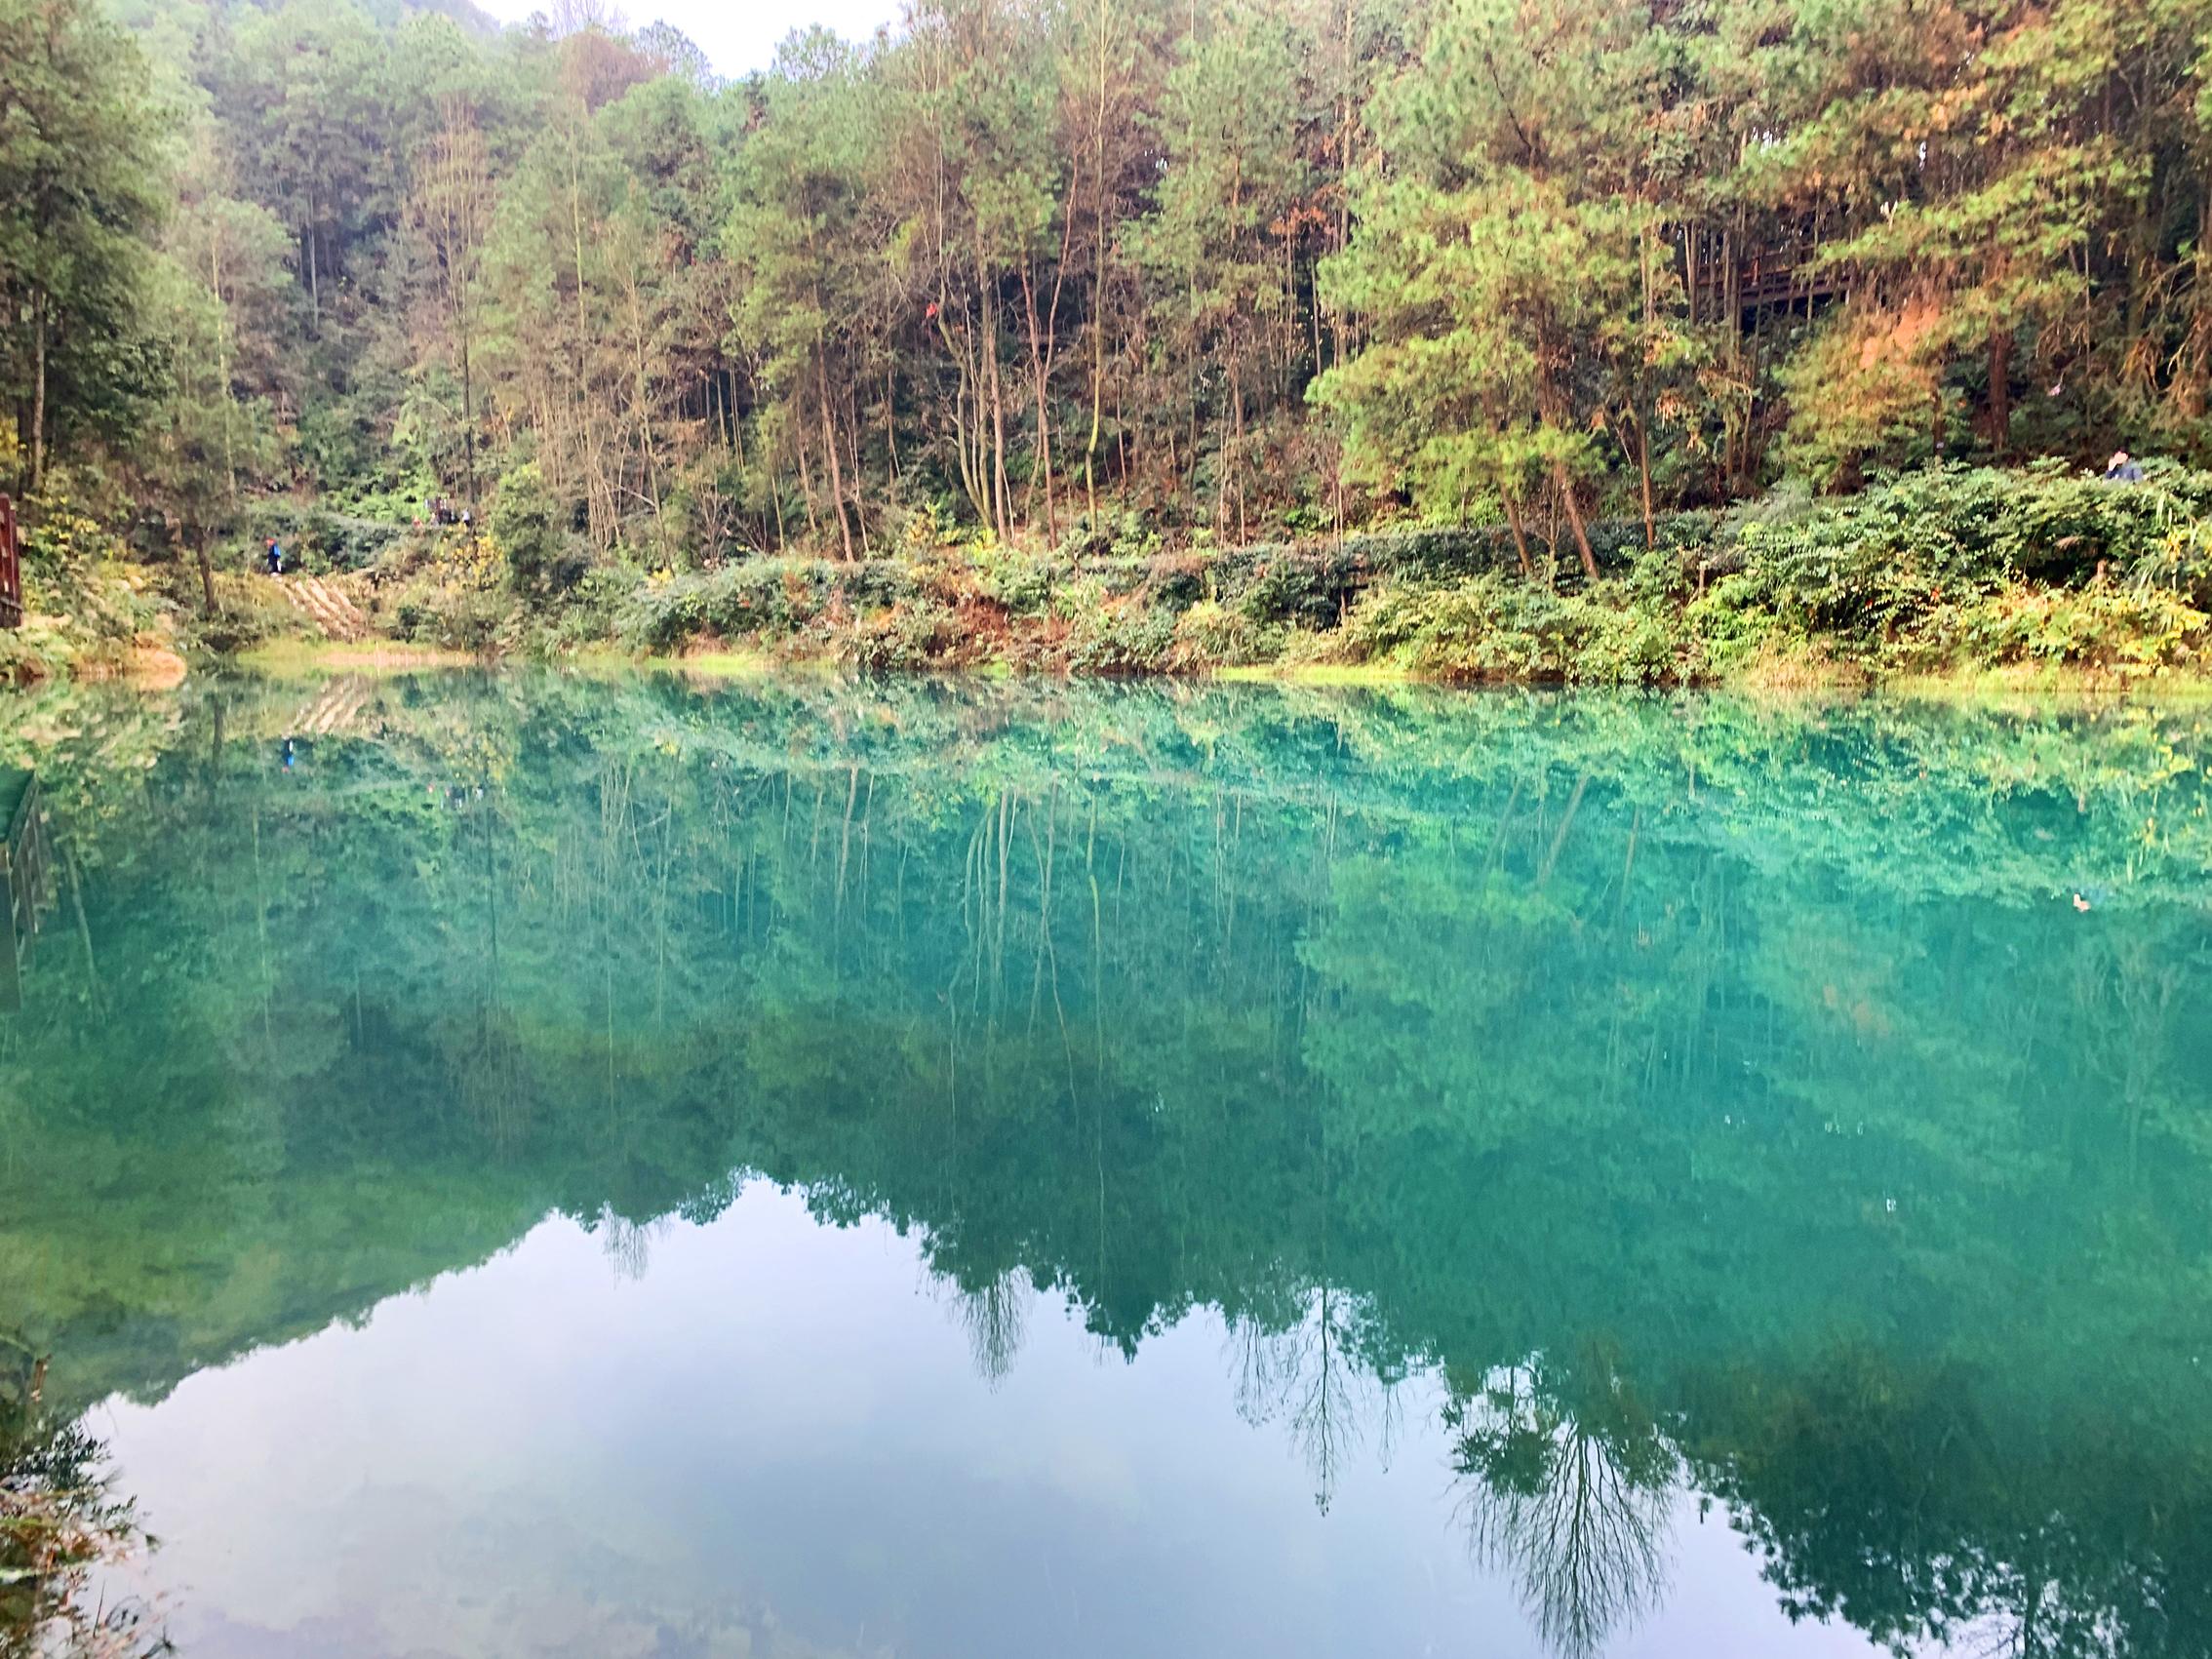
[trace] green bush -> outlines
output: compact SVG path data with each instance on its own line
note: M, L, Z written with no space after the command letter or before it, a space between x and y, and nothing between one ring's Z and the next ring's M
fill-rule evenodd
M1059 571L1056 561L996 547L980 550L973 556L973 566L984 593L1011 615L1044 615L1052 609Z
M560 524L562 514L535 462L516 466L500 480L490 518L492 538L506 561L509 583L516 592L547 600L566 594L581 581L593 563L589 547Z
M24 608L31 620L14 634L0 681L42 677L80 662L113 658L141 634L159 627L164 608L152 589L155 573L126 559L124 545L81 506L59 478L55 488L24 503L21 522Z
M700 573L689 573L637 583L614 607L615 639L631 650L665 653L703 634L780 642L821 624L834 613L861 612L892 605L921 589L924 568L901 560L849 562L798 559L751 559Z
M1379 585L1352 610L1343 627L1344 650L1357 659L1380 662L1440 678L1616 685L1663 684L1692 678L1695 662L1674 605L1639 603L1626 584L1606 584L1584 593L1560 594L1512 578L1487 573L1445 583L1392 581Z
M388 612L395 635L406 642L484 655L492 654L518 635L519 614L511 598L495 588L425 578L410 584L390 605Z
M1085 606L1072 617L1064 646L1066 667L1077 673L1107 675L1153 673L1167 670L1176 641L1177 613L1167 608L1148 605L1139 600L1109 602L1099 593L1095 603Z
M1222 666L1242 666L1271 662L1283 654L1289 632L1279 625L1253 622L1248 616L1207 599L1190 607L1176 617L1165 665L1173 670L1187 672Z
M923 670L961 658L973 643L965 636L957 613L933 598L919 595L854 622L844 653L856 666L871 671Z
M2132 676L2201 660L2212 619L2178 594L2152 586L2100 584L2086 589L2037 589L2015 587L1934 612L1914 638L1911 666L1929 668L2047 663L2090 667Z
M242 652L303 629L298 613L282 596L274 584L230 573L217 577L217 609L213 615L196 615L188 629L188 644L218 653Z
M2025 579L2057 586L2121 573L2200 597L2212 571L2205 527L2212 518L2212 475L2160 466L2141 485L2111 484L2047 461L2022 471L1957 466L1934 467L1895 477L1801 516L1748 523L1740 533L1743 571L1771 609L1814 628L1866 638L1905 626L1934 608Z

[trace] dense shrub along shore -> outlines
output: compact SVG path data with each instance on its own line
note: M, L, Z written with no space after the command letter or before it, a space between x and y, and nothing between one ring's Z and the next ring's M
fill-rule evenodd
M1641 686L1851 681L2047 669L2112 685L2200 676L2212 646L2212 472L2154 466L2142 484L2114 484L2046 464L2015 471L1955 466L1903 473L1840 499L1779 493L1728 512L1675 513L1655 521L1593 524L1600 574L1589 580L1574 553L1539 538L1524 549L1502 528L1405 528L1329 538L1168 552L1130 535L1076 535L1047 553L937 534L919 522L906 541L869 560L754 557L680 572L593 563L524 490L505 493L483 533L297 518L283 527L306 571L350 594L377 635L396 644L488 656L549 657L594 649L656 657L727 651L771 659L828 660L870 671L987 668L1074 674L1199 674L1238 668L1346 669L1443 680ZM95 559L96 530L52 520L32 540L32 607L63 587L74 631L31 630L7 649L13 677L119 663L123 645L169 626L185 647L218 654L314 633L267 578L226 575L217 615L204 620L134 567Z

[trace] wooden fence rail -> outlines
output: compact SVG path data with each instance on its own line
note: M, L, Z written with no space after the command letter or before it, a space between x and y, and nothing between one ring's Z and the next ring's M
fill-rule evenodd
M20 546L13 500L7 495L0 493L0 628L19 628L23 618Z

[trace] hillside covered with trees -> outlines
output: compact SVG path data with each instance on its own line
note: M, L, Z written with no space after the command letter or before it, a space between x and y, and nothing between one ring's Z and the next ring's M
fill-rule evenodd
M0 0L0 468L31 501L33 579L75 625L129 633L159 604L223 616L210 643L250 643L285 606L225 577L275 535L317 571L368 571L363 602L392 631L455 644L730 632L746 562L955 559L955 576L872 602L902 661L1042 617L1015 659L1107 668L1271 658L1270 627L1330 631L1382 584L1445 583L1481 619L1530 599L1634 610L1618 579L1680 612L1758 555L1758 528L1793 527L1795 554L1837 539L1829 496L1928 462L2056 466L2016 481L2033 494L2124 448L2152 454L2155 512L2106 512L2062 570L1908 562L1905 588L2008 594L1989 632L2018 622L2020 595L2132 576L2158 614L2063 626L2030 655L2103 626L2176 667L2203 643L2212 377L2212 0L922 0L873 41L795 33L769 71L726 80L682 34L565 3L554 17L502 31L461 0ZM1481 531L1440 564L1431 538L1377 542L1305 618L1229 606L1209 574L1195 605L1160 610L1151 578L1086 587L1085 565L1439 529ZM1114 629L1132 592L1160 640L1091 660L1065 636ZM801 576L865 622L871 596L811 566ZM1701 677L1712 630L1689 626L1665 674ZM884 655L841 611L834 640L858 661ZM127 583L87 574L127 548Z

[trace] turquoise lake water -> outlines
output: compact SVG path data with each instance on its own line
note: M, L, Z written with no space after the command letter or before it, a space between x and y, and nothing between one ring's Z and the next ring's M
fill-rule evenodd
M42 1409L91 1434L160 1547L100 1578L190 1656L1469 1655L2206 1654L2212 1638L2212 709L1981 707L1022 683L731 683L456 674L0 699L0 766L37 771L48 844L14 1011L0 1013L0 1373L44 1359Z

